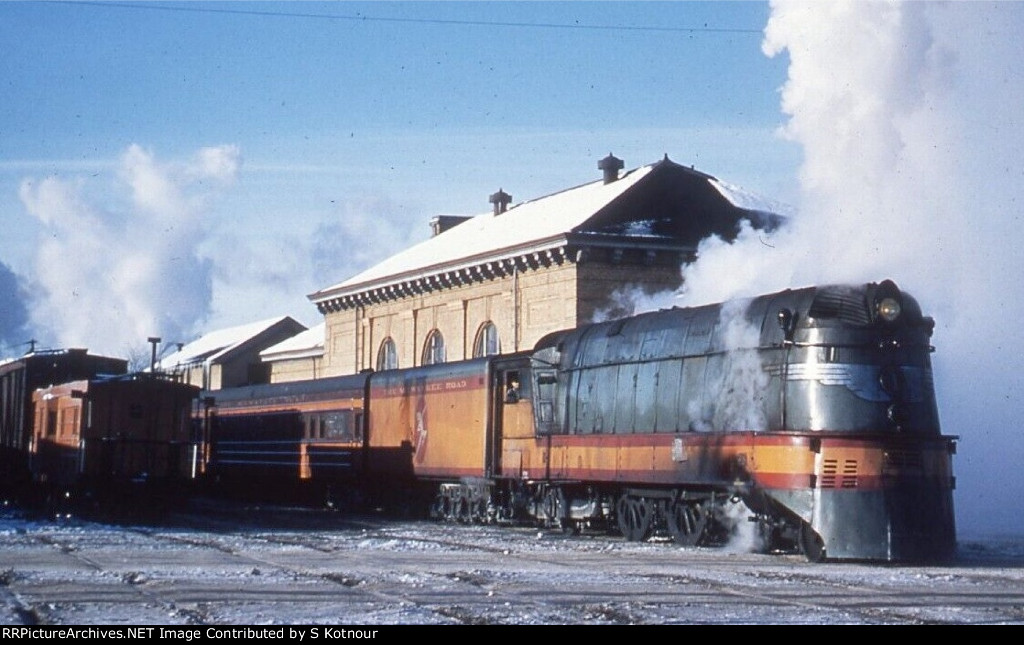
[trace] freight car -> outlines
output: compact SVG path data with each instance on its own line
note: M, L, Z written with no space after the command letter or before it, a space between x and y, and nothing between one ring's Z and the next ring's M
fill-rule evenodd
M37 389L33 394L33 432L29 448L29 465L38 498L51 510L139 512L152 511L186 500L201 462L200 444L193 434L192 411L200 388L167 379L158 374L144 373L79 380Z
M306 382L286 386L301 399L319 398L318 407L350 411L354 424L346 480L353 489L365 480L410 502L428 498L432 515L461 522L526 520L567 530L611 526L632 541L663 533L686 545L714 545L728 540L735 512L758 529L764 551L804 553L810 560L835 559L898 561L944 559L955 552L952 461L957 437L941 435L930 366L932 323L912 296L886 281L876 284L809 287L694 308L674 308L550 334L528 352L360 375L334 383ZM261 390L250 422L242 409L248 394L238 391L211 392L207 420L222 419L221 405L234 408L233 436L271 437L256 431L270 410L265 401L286 396L283 384ZM266 484L271 490L314 471L305 468L312 439L308 403L291 402L276 413L290 415L290 437L301 431L308 446L291 451L283 478ZM209 423L210 455L225 454L215 423ZM221 478L234 464L214 458Z

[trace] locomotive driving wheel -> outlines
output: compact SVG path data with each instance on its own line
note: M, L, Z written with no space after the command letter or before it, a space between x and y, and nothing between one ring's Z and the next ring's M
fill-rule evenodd
M458 523L469 524L473 523L474 517L474 504L471 497L468 493L463 492L456 501L455 512L455 518Z
M545 522L547 526L558 529L566 533L575 533L575 527L569 516L569 509L564 491L559 487L552 487L547 489L544 499L544 506Z
M652 505L645 499L633 497L628 494L623 494L619 499L616 506L616 516L619 529L623 536L629 541L642 541L647 539L651 533L653 514Z
M816 563L823 562L826 558L825 546L821 537L810 525L805 523L800 529L799 538L799 542L800 550L809 562Z
M666 511L666 522L669 532L676 543L685 546L696 546L702 543L708 522L708 515L702 504L698 502L687 502L679 500L670 503Z
M429 514L432 519L438 520L442 520L446 519L449 511L449 502L447 497L440 492L438 492L430 506Z

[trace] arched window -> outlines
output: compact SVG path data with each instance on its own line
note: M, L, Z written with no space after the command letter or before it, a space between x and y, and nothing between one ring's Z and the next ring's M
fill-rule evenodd
M474 344L473 355L474 358L482 357L499 354L501 351L497 328L492 322L487 321L478 330Z
M376 370L379 371L389 370L398 368L397 348L395 343L392 338L388 337L382 343L378 353L376 365Z
M422 359L422 365L428 365L437 364L445 362L445 346L443 336L438 330L434 329L428 335L424 347Z

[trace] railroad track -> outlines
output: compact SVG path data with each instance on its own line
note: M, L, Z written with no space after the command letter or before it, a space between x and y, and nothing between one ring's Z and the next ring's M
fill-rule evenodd
M205 510L168 517L158 525L118 525L75 522L26 524L19 530L0 532L0 601L7 610L8 624L361 624L658 624L691 623L865 624L1024 623L1024 557L1015 556L992 563L971 560L948 567L902 567L847 564L809 564L798 558L630 542L608 535L573 536L518 527L460 526L278 509L238 509L237 516Z

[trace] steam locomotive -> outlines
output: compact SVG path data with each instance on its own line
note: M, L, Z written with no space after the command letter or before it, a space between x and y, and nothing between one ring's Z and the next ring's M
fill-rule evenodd
M941 434L930 365L934 320L923 315L917 301L888 280L880 283L814 286L699 307L668 309L552 333L528 351L455 362L316 380L204 392L196 409L205 481L222 489L257 496L276 494L329 495L332 504L356 498L376 508L419 508L438 518L462 522L532 522L569 531L607 526L633 541L661 534L685 545L714 545L728 541L737 511L756 528L764 551L802 553L810 560L936 561L952 557L956 547L952 461L958 437Z

